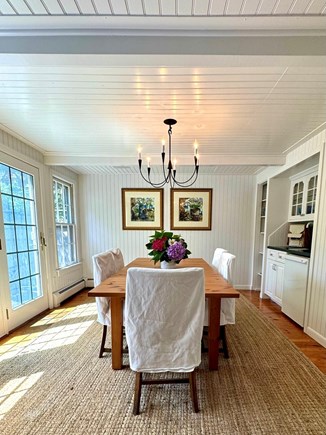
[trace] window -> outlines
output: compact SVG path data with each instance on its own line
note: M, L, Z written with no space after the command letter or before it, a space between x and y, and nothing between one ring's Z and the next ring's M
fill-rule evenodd
M73 186L61 180L54 178L53 183L54 208L56 232L57 258L59 268L67 267L77 262L76 255L76 230L74 214L73 199Z

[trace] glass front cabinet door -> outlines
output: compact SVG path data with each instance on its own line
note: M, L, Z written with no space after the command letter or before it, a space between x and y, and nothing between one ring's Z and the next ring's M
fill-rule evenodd
M318 167L315 166L291 178L291 189L289 217L289 221L300 221L313 220L315 211L318 176Z

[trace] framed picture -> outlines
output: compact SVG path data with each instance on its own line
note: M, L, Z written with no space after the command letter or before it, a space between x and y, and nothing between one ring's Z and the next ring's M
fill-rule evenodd
M130 188L122 188L122 214L123 230L140 230L163 229L163 189L154 189L150 188L146 189Z
M171 189L171 229L190 230L211 230L212 206L212 189Z

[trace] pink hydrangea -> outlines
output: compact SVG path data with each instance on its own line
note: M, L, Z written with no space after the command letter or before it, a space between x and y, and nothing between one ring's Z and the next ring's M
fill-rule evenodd
M153 241L152 245L152 249L158 251L163 251L164 249L167 238L165 237L161 238L163 239L157 239Z

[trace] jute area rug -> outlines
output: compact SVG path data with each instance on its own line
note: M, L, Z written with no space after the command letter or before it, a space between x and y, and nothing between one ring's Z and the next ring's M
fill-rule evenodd
M101 328L95 321L95 306L91 301L86 311L72 311L55 323L45 326L35 326L35 330L45 330L23 353L3 360L0 364L0 407L2 411L0 423L0 433L4 435L45 434L142 434L322 434L326 434L326 423L325 376L242 296L237 302L236 324L227 328L230 352L230 360L220 358L219 370L215 372L208 371L206 354L198 371L198 385L200 413L196 414L192 412L187 385L144 386L141 405L141 415L134 417L132 413L134 375L129 368L114 372L110 367L110 357L98 359ZM22 388L13 388L18 379L25 379ZM58 329L62 335L58 339ZM124 363L129 363L126 355Z

